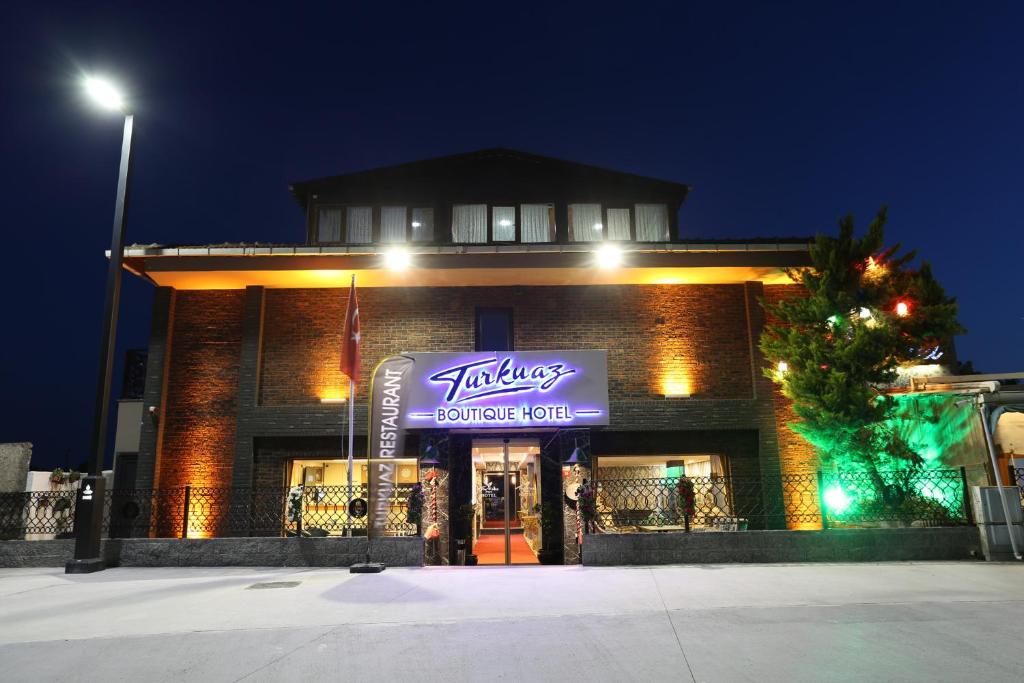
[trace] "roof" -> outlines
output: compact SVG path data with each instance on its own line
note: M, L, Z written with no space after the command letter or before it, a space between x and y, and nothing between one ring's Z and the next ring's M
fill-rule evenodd
M344 287L354 273L363 287L544 286L633 284L725 284L759 281L769 284L788 284L787 269L809 266L809 243L719 243L633 243L624 249L620 268L595 268L594 244L545 244L405 246L412 262L411 267L397 272L386 267L389 245L377 244L342 246L223 246L191 247L133 246L125 249L125 268L157 285L188 289L237 289L249 286L280 287Z
M491 178L514 182L517 172L522 172L525 178L536 184L549 184L553 179L567 184L599 188L610 186L641 188L652 194L659 194L678 203L683 201L691 189L689 185L521 151L498 147L375 168L343 174L294 182L289 187L296 200L304 206L310 194L344 188L377 190L390 184L403 186L446 185L457 191L465 188L467 183L485 182Z

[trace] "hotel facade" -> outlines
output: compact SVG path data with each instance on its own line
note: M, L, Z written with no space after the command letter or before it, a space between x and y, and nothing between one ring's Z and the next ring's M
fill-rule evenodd
M800 294L783 271L809 265L808 239L709 241L680 238L679 217L689 186L499 148L297 183L289 188L306 218L302 243L127 248L124 267L155 286L138 448L117 453L111 535L120 510L118 490L188 491L183 516L162 515L155 502L147 534L199 536L254 535L344 536L365 534L368 525L386 535L424 535L426 563L576 563L587 533L636 533L664 529L820 528L815 460L809 448L785 426L792 417L788 404L766 376L757 341L766 321L761 302ZM340 366L349 284L355 275L361 326L361 380L353 398ZM696 511L684 520L676 483L683 474L695 483ZM348 401L354 402L353 493L348 491ZM385 455L379 432L368 448L371 420L388 418ZM423 486L423 515L410 514L410 495ZM597 519L584 525L578 510L590 503ZM401 372L394 387L382 373Z

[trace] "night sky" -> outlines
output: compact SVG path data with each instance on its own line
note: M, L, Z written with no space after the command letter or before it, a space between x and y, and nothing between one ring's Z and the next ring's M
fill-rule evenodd
M34 469L77 465L88 457L105 276L121 131L120 119L86 107L77 86L82 71L105 73L122 80L136 113L136 162L128 231L128 243L295 242L304 238L302 213L287 191L288 182L498 145L687 183L695 187L680 216L684 237L752 237L833 231L838 216L852 211L863 227L882 203L890 205L889 240L917 249L961 306L961 321L971 332L957 340L959 356L986 372L1024 371L1024 307L1019 296L1024 200L1024 61L1021 44L1023 3L679 3L615 3L616 9L492 3L278 3L272 12L248 2L232 8L183 3L6 3L0 14L0 115L2 119L3 315L0 336L0 440L35 443ZM152 287L128 277L121 306L120 349L146 347ZM120 393L120 365L115 372L114 396Z

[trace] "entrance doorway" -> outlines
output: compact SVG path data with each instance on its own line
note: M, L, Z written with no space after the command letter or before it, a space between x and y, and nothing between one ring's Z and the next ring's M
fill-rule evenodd
M473 474L473 490L478 512L475 533L474 551L481 565L538 564L537 553L541 543L539 519L536 509L540 502L540 445L538 439L474 439L472 446Z

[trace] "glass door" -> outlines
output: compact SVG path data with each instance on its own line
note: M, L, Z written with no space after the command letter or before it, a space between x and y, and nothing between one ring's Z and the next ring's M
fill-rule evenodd
M479 521L478 536L473 546L480 565L536 564L537 534L527 536L527 528L536 526L531 520L535 520L534 501L539 499L539 468L536 461L539 457L539 443L534 439L478 439L473 442L474 487Z

